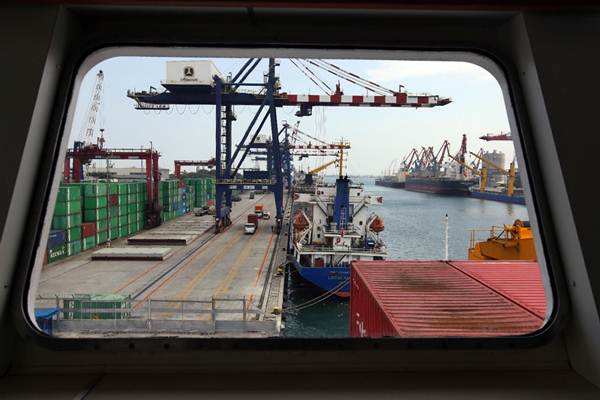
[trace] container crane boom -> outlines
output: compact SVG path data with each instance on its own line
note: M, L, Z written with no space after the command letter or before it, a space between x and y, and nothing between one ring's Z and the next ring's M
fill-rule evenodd
M88 111L86 115L85 122L81 136L84 142L84 145L89 145L93 144L94 133L96 121L102 98L104 73L101 69L96 76L96 79L93 93ZM99 147L101 147L102 143L99 143Z

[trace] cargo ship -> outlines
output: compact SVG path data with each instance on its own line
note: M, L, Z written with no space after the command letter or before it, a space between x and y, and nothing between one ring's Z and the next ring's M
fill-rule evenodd
M384 230L383 220L374 213L369 211L369 205L381 203L384 199L367 194L362 184L354 184L346 177L339 177L334 184L318 184L313 193L295 193L294 198L293 236L292 241L293 255L289 260L302 277L329 294L344 297L349 296L350 290L349 280L351 262L357 260L383 260L386 256L386 246L378 234Z
M465 158L467 151L467 136L463 135L461 147L458 153L454 157L450 154L449 143L446 139L437 153L435 153L433 147L425 148L419 153L414 148L410 160L406 165L406 169L410 172L406 175L405 190L446 195L469 196L470 192L469 188L477 183L477 179L470 173L470 169L465 163ZM446 155L448 160L444 161Z
M439 176L425 177L407 176L406 180L405 189L411 191L448 195L466 196L470 195L470 188L475 182L474 180Z
M375 185L393 188L405 188L405 175L402 173L395 175L385 175L375 179Z
M470 196L476 198L485 200L496 201L505 203L525 205L525 197L522 189L514 189L513 195L508 195L507 191L502 188L487 189L484 191L482 191L478 188L470 187Z

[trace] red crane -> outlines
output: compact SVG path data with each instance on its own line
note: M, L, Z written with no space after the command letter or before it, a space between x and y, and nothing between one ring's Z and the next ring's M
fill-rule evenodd
M504 133L501 132L500 134L493 134L489 133L483 136L479 137L479 139L487 141L511 141L512 137L510 132Z
M148 199L148 203L145 215L145 227L148 228L160 225L160 207L158 203L158 195L160 176L158 166L158 162L160 155L158 151L150 149L111 149L101 148L97 146L88 146L80 145L68 150L64 162L64 166L63 173L65 182L79 182L83 179L82 169L82 165L92 160L98 159L117 160L144 160L146 168L146 187ZM73 159L72 176L71 175L71 159Z
M181 166L202 166L206 167L211 168L215 167L216 162L214 158L208 160L175 160L174 163L175 177L180 181L180 185L182 185L183 181L181 177Z

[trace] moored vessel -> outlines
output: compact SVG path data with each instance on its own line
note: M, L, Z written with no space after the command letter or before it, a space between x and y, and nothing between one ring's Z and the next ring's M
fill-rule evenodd
M291 262L302 277L324 291L343 297L349 296L350 263L356 260L383 260L387 254L385 244L378 234L384 230L383 220L373 212L369 211L369 206L384 201L380 198L366 194L362 185L353 183L346 177L339 177L334 184L318 184L313 193L296 193L294 197L293 242L293 256Z

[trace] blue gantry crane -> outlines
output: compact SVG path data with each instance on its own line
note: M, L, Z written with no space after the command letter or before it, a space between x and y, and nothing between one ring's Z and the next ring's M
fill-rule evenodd
M289 147L290 126L286 123L278 130L276 107L299 106L298 117L311 115L313 106L413 107L418 108L445 105L451 102L450 98L427 94L408 94L401 85L398 91L383 88L370 81L361 78L323 60L296 60L297 64L306 67L309 63L376 94L372 96L344 95L338 82L334 93L322 95L301 95L282 92L279 79L276 74L276 68L280 63L273 58L268 58L268 69L261 82L247 82L248 78L261 62L261 58L249 58L234 76L223 77L212 62L207 60L171 61L167 63L167 79L161 83L165 90L160 92L151 86L149 91L128 91L127 96L136 102L135 108L141 110L167 110L173 104L196 105L215 105L215 138L216 230L220 231L231 223L230 212L232 205L232 190L269 190L274 193L276 206L276 231L280 230L283 214L283 202L284 180L291 186L292 156ZM232 123L236 120L233 105L259 106L236 147L232 142ZM248 170L240 174L244 162L251 153L264 150L268 159L266 171ZM264 144L255 140L267 122L271 137ZM311 76L317 76L311 71Z

